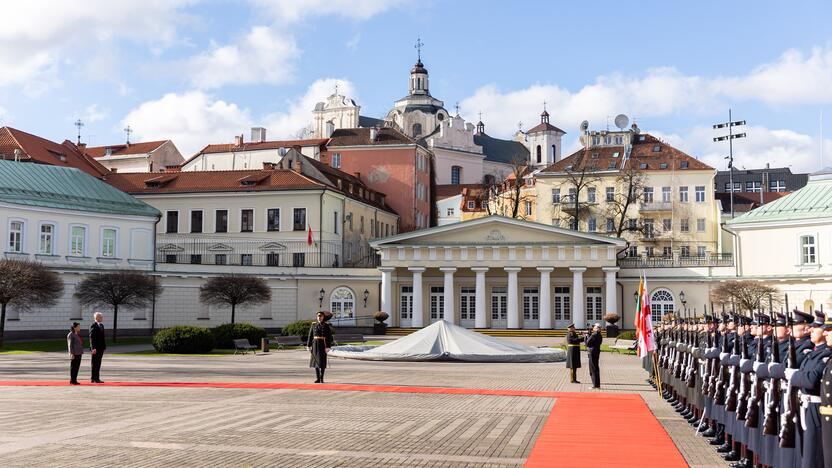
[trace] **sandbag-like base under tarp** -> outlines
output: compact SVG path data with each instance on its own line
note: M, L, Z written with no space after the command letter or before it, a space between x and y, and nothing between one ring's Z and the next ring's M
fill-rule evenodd
M453 360L475 362L554 362L565 361L565 351L558 349L532 347L489 336L440 320L418 331L387 344L379 346L336 346L330 351L330 356L352 359L386 361L410 361Z

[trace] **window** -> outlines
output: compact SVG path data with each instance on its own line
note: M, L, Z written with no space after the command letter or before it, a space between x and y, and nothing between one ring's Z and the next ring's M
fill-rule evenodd
M51 224L42 224L40 228L39 244L39 248L38 253L42 255L54 255L54 240L55 226Z
M573 188L569 188L568 193L569 193L568 198L566 201L570 203L574 203L578 200L578 196L577 191L575 187L571 187Z
M602 287L586 287L586 316L587 322L600 322L603 317L602 294Z
M453 217L455 214L455 210L452 206L451 208L447 208L446 212L446 216L449 217Z
M680 164L680 168L683 169L687 169L689 166L689 162L687 161L681 161Z
M600 136L593 136L591 140L592 140L592 145L598 145L601 143L601 139Z
M507 292L507 287L492 287L491 298L491 304L492 320L506 320L507 316L507 301L508 297Z
M772 180L774 181L770 181L770 191L773 192L785 192L786 188L785 181L781 180Z
M664 232L668 232L668 233L672 231L672 220L669 218L664 218L662 221L662 227Z
M615 200L615 188L613 187L606 187L605 191L606 193L606 202L614 202Z
M687 218L682 218L680 221L680 231L683 232L689 232L690 228L689 223L689 219Z
M241 213L240 232L253 232L254 214L252 209L242 209Z
M414 138L421 136L422 132L422 126L420 123L416 123L412 125L412 134Z
M190 232L193 233L203 233L203 214L202 210L192 210L191 213L191 218L190 223L191 221Z
M644 187L643 197L644 199L644 203L653 203L654 199L653 194L653 187Z
M430 316L431 319L439 319L444 318L444 287L440 286L432 286L430 289L430 302L429 300Z
M539 320L539 293L537 287L527 287L523 289L523 308L524 320Z
M532 214L532 202L527 200L524 204L525 206L525 215L527 216L531 216Z
M216 210L215 215L215 233L223 233L227 232L228 226L228 210Z
M596 188L594 187L588 187L587 192L587 203L596 203Z
M640 163L638 168L644 170L648 168L648 164L646 163Z
M667 203L671 202L671 187L662 187L662 202Z
M177 263L177 255L175 254L166 254L165 257L165 263L173 264Z
M662 256L666 258L668 258L672 257L672 248L668 246L664 246L662 250Z
M597 219L593 217L592 217L588 219L587 224L587 228L588 232L595 232L597 229Z
M623 136L619 135L616 135L614 138L614 144L617 145L622 145L623 143Z
M400 291L400 315L401 319L406 320L412 319L413 315L413 286L401 286Z
M227 261L227 259L226 254L216 254L214 264L217 265L226 265Z
M346 287L338 287L331 293L330 302L330 310L336 320L353 320L355 317L354 311L355 307L355 297L353 291Z
M466 206L468 210L474 210L476 205L474 201L468 201Z
M681 257L685 258L690 257L690 247L688 246L682 246L680 249L680 257Z
M627 251L627 256L630 257L637 257L638 255L638 253L637 246L630 246Z
M240 264L243 266L251 266L253 263L253 259L252 254L241 254L240 257Z
M452 166L451 169L451 184L460 184L461 182L461 172L462 168L459 166Z
M338 212L334 210L334 216L333 220L334 224L333 225L333 230L334 234L338 234L339 232L339 219Z
M542 161L542 153L541 146L539 145L537 145L536 150L536 161L537 163L541 163Z
M614 232L615 230L615 223L613 218L607 218L606 221L606 231L609 232Z
M267 231L280 231L280 208L267 209Z
M801 253L801 264L816 264L817 262L816 246L815 235L804 235L800 237Z
M70 230L70 243L69 256L85 256L86 242L86 228L82 226L72 226Z
M761 182L759 181L750 181L746 182L746 192L761 192Z
M644 219L643 223L644 229L644 234L646 238L651 238L655 237L654 226L654 220L652 219Z
M360 218L360 229L359 229L361 234L364 234L365 230L365 220L363 214Z
M347 215L348 217L348 223L350 232L354 231L353 230L353 219L354 215L352 212Z
M660 163L659 168L662 169L666 169L668 168L668 164L666 163Z
M102 229L101 254L102 257L116 257L116 240L117 234L116 229L108 228Z
M556 204L560 203L561 200L560 189L558 188L554 189L552 189L552 204Z
M700 232L704 232L706 229L706 219L704 218L698 218L697 221L697 231Z
M661 146L659 145L654 145L652 151L655 152L661 152Z
M475 320L476 296L474 287L461 287L460 292L460 320Z
M295 267L304 267L305 265L305 253L300 252L300 253L295 252L297 253L293 253L293 262L292 266Z
M627 219L628 229L633 230L637 229L637 219Z
M679 188L679 201L684 203L688 202L688 187L686 186L682 186L680 187Z
M569 287L554 287L554 319L557 321L567 321L571 320L571 296Z
M651 257L655 256L654 255L654 247L650 246L646 247L645 246L645 250L646 256Z
M306 231L306 208L293 208L293 231Z
M200 254L191 254L190 257L190 263L193 264L201 264L202 262L202 255Z
M338 153L333 153L332 155L331 162L331 166L334 168L340 168L341 166L341 155Z
M487 202L486 200L482 200L480 206L481 204L480 208L484 210L487 209Z
M730 182L726 183L725 184L725 191L728 192L741 192L741 183L739 182L734 182L733 185L733 189L732 191Z
M706 247L704 246L697 246L697 256L701 258L706 257Z
M9 239L8 252L15 252L19 253L23 251L23 241L24 221L11 221L9 224Z
M672 313L675 308L675 300L671 292L666 289L657 289L651 295L650 303L651 311L651 318L654 323L657 323L665 314Z
M166 233L178 233L178 211L167 211L166 216Z
M705 200L705 186L695 186L695 201L698 202L704 202Z

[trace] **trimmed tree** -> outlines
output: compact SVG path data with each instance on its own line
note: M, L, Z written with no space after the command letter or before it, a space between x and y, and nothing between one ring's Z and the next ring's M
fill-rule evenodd
M271 291L264 279L254 276L234 274L229 274L210 278L200 289L200 299L204 304L221 305L227 305L231 307L231 324L235 323L236 306L243 304L259 304L271 300Z
M152 303L155 297L161 293L161 288L156 277L139 272L120 271L116 272L91 275L85 278L77 287L76 294L82 304L86 306L94 306L107 305L112 307L113 315L112 340L117 342L118 316L119 307L144 307Z
M0 349L3 345L7 306L11 305L24 310L36 306L52 306L62 294L64 286L59 276L38 263L15 260L0 260Z
M771 297L773 305L780 305L780 293L777 288L755 281L746 280L744 281L734 281L722 283L718 287L711 291L711 297L714 303L726 305L733 304L739 311L746 311L752 315L754 311L768 306L769 297Z

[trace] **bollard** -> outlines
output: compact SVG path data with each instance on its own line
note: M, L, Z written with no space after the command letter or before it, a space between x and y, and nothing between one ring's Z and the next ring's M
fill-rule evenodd
M268 338L262 338L261 341L261 351L264 353L268 353L269 351L269 342Z

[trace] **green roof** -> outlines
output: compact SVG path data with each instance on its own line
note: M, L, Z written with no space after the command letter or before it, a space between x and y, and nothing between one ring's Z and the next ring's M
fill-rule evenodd
M818 173L812 176L806 186L792 193L744 214L732 220L728 221L728 225L741 225L777 221L805 220L832 217L832 179L828 178L831 174L823 173Z
M33 163L0 160L0 202L21 205L111 214L155 217L160 216L160 212L151 206L129 195L118 190L106 183L75 168L55 166Z

